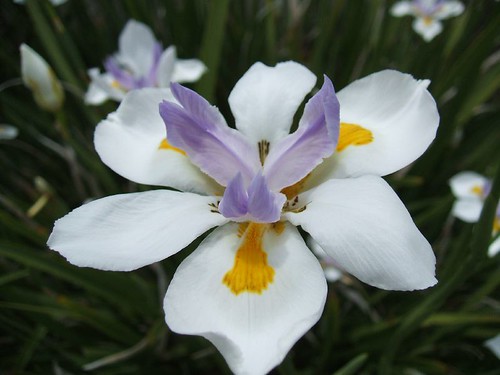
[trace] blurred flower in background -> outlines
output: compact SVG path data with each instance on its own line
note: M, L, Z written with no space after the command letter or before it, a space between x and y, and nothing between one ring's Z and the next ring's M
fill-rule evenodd
M498 335L488 340L484 343L484 346L491 350L495 356L499 359L500 359L500 334L498 334Z
M64 101L64 92L61 83L55 75L52 69L44 59L36 52L26 44L20 45L21 61L21 69L22 79L24 83L32 92L36 103L43 109L52 112L58 111L61 107Z
M491 186L491 181L485 177L477 173L469 171L463 171L452 177L449 182L453 195L457 198L452 209L452 215L468 223L474 223L478 221L483 207L484 201L490 192ZM494 221L492 233L493 237L497 236L500 232L500 201L499 203ZM490 245L487 253L491 257L495 256L500 250L500 238L496 238Z
M0 140L10 140L14 139L18 136L19 130L15 127L11 125L5 124L0 124Z
M127 92L134 89L149 87L168 87L171 82L192 82L198 80L206 70L206 66L198 59L178 59L175 46L171 46L164 50L161 43L157 41L149 27L135 20L129 20L120 35L119 40L119 49L117 53L107 58L104 63L105 72L101 74L98 68L91 68L88 73L91 79L91 83L85 96L85 101L89 104L100 104L109 98L120 102Z
M319 261L323 269L326 278L328 282L334 282L339 280L342 278L343 272L333 258L328 255L311 236L307 241L308 246L318 258Z
M416 17L412 25L415 32L422 36L423 39L428 42L430 41L441 32L443 27L441 21L448 18L458 16L463 12L464 8L463 4L459 1L453 0L414 0L410 1L400 1L393 5L391 9L392 16L400 17L410 15Z

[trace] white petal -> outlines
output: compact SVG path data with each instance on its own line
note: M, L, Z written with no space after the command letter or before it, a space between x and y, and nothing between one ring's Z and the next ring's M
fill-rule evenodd
M500 251L500 237L498 237L491 243L488 249L488 255L489 257L493 257L497 255Z
M478 221L482 210L483 205L482 201L476 198L463 198L465 199L460 199L454 202L452 209L452 215L466 222L470 223L474 223Z
M464 198L477 199L482 197L485 193L486 186L489 184L489 180L485 177L475 172L467 171L463 171L453 176L449 181L449 182L453 195L458 198Z
M233 266L236 250L242 240L237 236L238 226L234 224L229 224L216 230L181 264L176 272L167 292L164 304L167 325L175 332L203 336L212 342L223 355L232 371L237 374L265 374L281 362L289 350L298 339L317 322L322 312L326 296L326 283L319 263L305 245L297 230L289 225L279 235L272 231L268 232L263 239L268 258L268 264L275 269L274 281L261 294L244 292L235 295L222 282L224 276Z
M57 221L48 241L48 246L62 255L75 265L108 270L129 271L161 260L180 251L200 235L212 227L228 222L221 214L211 212L209 204L215 203L215 198L164 190L155 190L146 192L116 195L92 201L76 209Z
M64 92L61 84L48 64L40 55L26 44L20 45L22 80L27 87L31 89L36 103L43 109L50 111L55 111L59 109L63 103L64 99Z
M161 149L160 145L167 135L165 125L159 114L159 103L163 100L174 100L169 89L161 89L147 88L129 92L120 105L117 111L110 114L106 120L100 122L95 131L94 141L96 149L103 162L120 175L128 179L139 183L152 185L169 186L180 190L204 193L218 193L218 185L189 161L187 156L173 149Z
M274 142L289 134L290 129L294 115L306 94L310 92L315 85L316 79L313 73L303 66L297 63L291 61L278 64L274 67L270 67L258 62L251 67L236 84L229 97L229 103L235 119L236 128L245 133L254 144L264 140L270 141L272 147Z
M412 15L414 13L412 5L410 1L401 1L396 3L392 6L390 10L391 14L392 15L396 17L400 17L408 15Z
M435 284L435 258L431 246L416 227L405 207L391 188L382 178L375 176L365 176L354 179L331 180L300 196L299 201L307 204L306 209L299 213L288 213L284 215L294 224L302 226L334 261L344 269L364 282L383 289L400 290L424 289Z
M119 102L125 97L126 91L118 86L114 85L114 78L110 74L106 73L101 74L98 68L93 68L88 70L89 77L91 78L91 82L88 90L85 95L85 103L92 105L98 105L100 104L109 98Z
M196 81L206 72L207 68L203 62L197 59L178 59L175 64L172 79L173 82L192 82Z
M97 84L95 82L91 82L89 85L87 92L85 94L84 100L86 104L93 105L97 105L101 104L107 100L109 98L108 93L104 90Z
M463 13L464 9L464 5L459 1L455 1L451 0L445 2L440 6L438 10L434 15L437 19L444 19L457 16Z
M422 37L426 42L430 41L442 31L442 25L440 21L432 18L428 18L418 17L413 21L412 26L415 32L422 36Z
M119 53L117 57L119 61L125 64L133 70L134 75L139 76L145 76L148 74L153 62L153 53L156 41L154 35L149 27L135 20L129 20L120 35L119 40Z
M420 156L427 148L435 137L439 121L439 116L435 101L427 89L429 80L417 81L410 75L391 70L384 70L353 82L337 94L340 104L340 115L341 123L356 124L370 131L374 139L369 143L361 145L351 145L335 153L316 169L307 182L308 187L316 186L320 183L332 178L356 177L368 174L383 176L394 172L408 165Z
M172 79L172 77L177 58L176 52L176 48L174 46L170 46L163 52L160 58L158 69L157 78L159 87L164 87L168 88Z

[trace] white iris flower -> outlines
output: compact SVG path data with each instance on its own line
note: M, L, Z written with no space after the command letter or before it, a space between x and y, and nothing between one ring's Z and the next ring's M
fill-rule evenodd
M415 19L412 25L415 32L422 36L425 41L429 42L442 31L442 20L460 15L464 10L464 6L460 1L454 0L413 0L409 1L400 1L393 5L391 9L392 16L400 17L408 15L414 16Z
M457 198L452 209L452 215L468 223L474 223L478 221L486 198L490 192L491 186L491 181L485 177L477 173L468 171L464 171L459 173L451 178L449 182L453 195ZM500 232L500 201L499 203L494 221L492 234L495 238ZM488 254L491 257L495 256L500 250L500 237L494 240L489 247Z
M104 61L105 72L101 74L98 68L93 68L88 71L91 82L85 97L86 103L97 105L110 98L116 101L121 101L127 92L134 89L149 87L168 87L171 82L193 82L199 79L206 70L206 66L198 59L178 59L175 46L171 46L164 50L161 43L157 41L149 27L135 20L129 20L120 35L119 40L119 51Z
M296 341L316 323L322 314L327 293L327 285L321 265L306 245L296 226L301 226L342 269L370 285L389 290L411 290L427 288L435 284L435 258L431 246L416 227L404 205L388 184L380 177L403 168L421 155L435 137L439 119L435 101L427 90L429 80L419 81L406 74L388 70L358 80L336 94L330 80L325 75L322 87L306 104L297 130L289 135L295 112L316 83L315 75L299 63L285 62L272 67L255 63L237 83L228 98L237 129L230 128L219 111L196 93L174 83L171 90L145 89L129 92L116 111L98 125L95 134L95 146L102 160L118 174L139 183L172 187L182 192L164 189L106 197L83 205L56 222L47 244L74 264L106 270L129 271L164 259L180 251L209 229L216 227L178 268L169 286L164 302L167 325L175 332L203 336L212 342L222 354L233 372L240 374L264 374L279 364Z

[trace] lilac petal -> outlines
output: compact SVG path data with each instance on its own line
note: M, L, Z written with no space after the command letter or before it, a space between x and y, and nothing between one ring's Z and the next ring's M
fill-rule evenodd
M238 173L228 184L226 188L222 199L219 205L219 211L224 217L236 219L245 216L248 212L248 195L246 191L241 173Z
M219 212L225 217L237 221L250 221L264 223L272 223L278 221L281 215L281 210L286 200L285 195L270 191L267 186L265 179L260 170L255 176L250 185L247 192L243 180L242 175L239 173L230 181L224 193L224 195L219 205Z
M116 61L116 59L112 57L108 57L104 62L104 66L107 72L112 75L115 80L122 86L128 90L134 89L136 85L134 77L129 73L122 69Z
M286 200L285 194L283 194L270 191L266 183L264 176L258 171L248 189L248 211L254 222L272 223L280 220L281 210Z
M328 77L324 76L324 85L307 103L297 131L287 136L273 147L264 164L264 174L272 191L278 191L285 187L290 186L302 179L326 158L334 152L337 144L339 133L339 104L332 83Z
M166 125L169 142L174 146L179 148L186 152L192 162L222 185L225 186L240 172L245 185L249 184L256 172L260 167L259 157L255 148L237 131L228 127L224 119L216 107L211 106L207 101L196 93L176 83L171 83L171 90L175 97L182 106L164 100L160 105L160 114Z
M154 87L159 85L157 85L158 77L158 71L160 59L162 54L163 50L162 44L159 42L155 42L153 52L153 58L151 66L149 72L147 76L147 86L144 87Z

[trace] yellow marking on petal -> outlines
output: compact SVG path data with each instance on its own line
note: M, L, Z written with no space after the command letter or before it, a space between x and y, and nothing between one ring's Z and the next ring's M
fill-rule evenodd
M250 222L242 222L244 223L240 223L238 228L238 232L237 234L239 238L243 237L248 227L249 223Z
M484 191L483 192L483 187L479 185L475 185L470 189L472 193L476 195L481 197L482 196Z
M368 144L372 142L374 138L372 133L370 130L366 129L361 126L356 124L346 123L340 123L340 130L338 142L336 150L338 152L342 151L347 147L351 145L355 146L364 145Z
M496 236L496 233L500 232L500 218L498 217L496 217L493 224L493 231Z
M279 221L272 224L272 228L277 235L280 235L285 229L285 223L281 221Z
M113 80L111 83L111 85L112 87L117 89L121 89L121 85L117 80Z
M230 290L233 294L238 295L243 292L260 294L273 282L275 271L267 262L267 256L262 243L263 237L269 225L251 222L247 224L240 246L236 253L233 268L225 274L222 281Z
M302 179L293 185L283 188L281 191L287 198L289 200L293 198L299 194L302 190L306 181L310 174L308 174Z
M170 144L166 138L164 139L163 139L159 146L159 149L171 150L179 153L185 156L186 156L186 152L179 148L175 147Z
M433 19L431 17L427 16L425 16L424 18L423 16L423 21L425 26L429 26L433 23Z

